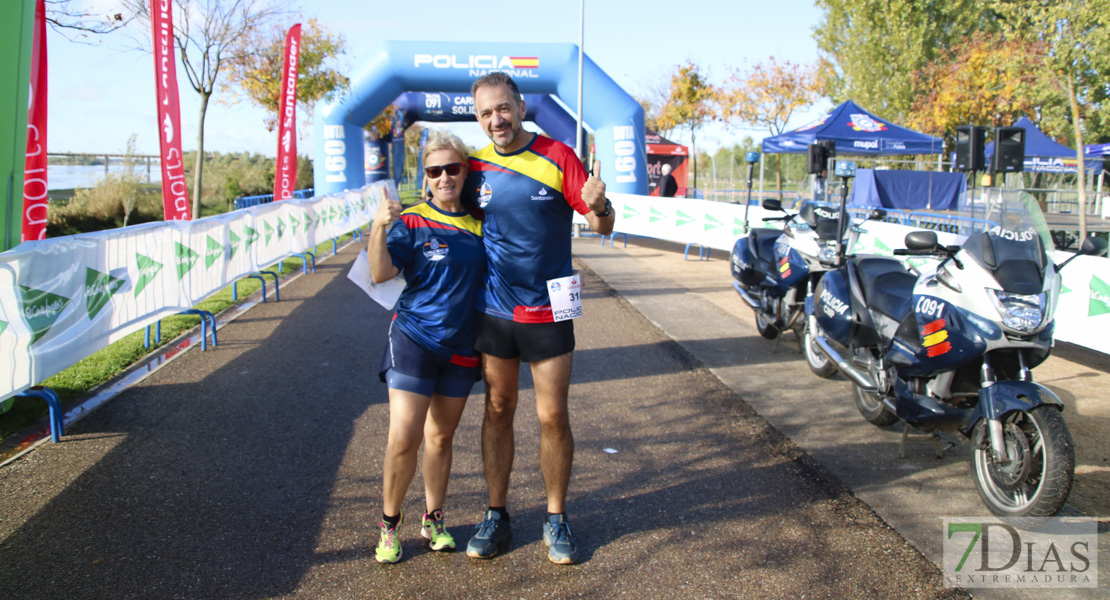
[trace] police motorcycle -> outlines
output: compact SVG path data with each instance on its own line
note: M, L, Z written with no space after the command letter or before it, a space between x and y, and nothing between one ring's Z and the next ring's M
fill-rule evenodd
M880 427L901 421L923 432L959 432L970 441L973 481L982 500L994 515L1017 518L1029 528L1058 512L1068 498L1074 475L1074 450L1059 398L1047 388L1033 382L1031 370L1047 358L1053 345L1054 313L1061 287L1060 268L1047 255L1053 241L1036 200L1020 192L991 188L964 204L982 225L959 246L940 245L933 231L914 231L905 236L905 249L894 254L936 258L935 269L909 267L897 259L865 255L846 256L838 269L825 275L816 286L814 308L816 342L854 384L855 404L866 420ZM1106 241L1088 237L1076 256L1105 253ZM854 176L854 165L837 165L837 176Z
M735 242L731 254L731 271L734 289L754 311L757 330L763 338L777 340L782 332L793 329L801 330L799 336L810 369L820 377L827 378L837 373L837 367L818 347L805 316L805 298L812 296L814 286L823 274L837 266L837 237L843 238L840 226L840 215L834 210L809 202L803 203L797 213L792 214L783 209L778 199L767 199L762 202L763 209L785 213L781 216L763 218L764 223L783 222L783 228L754 228ZM852 245L863 230L857 225L852 225L846 243ZM883 218L883 211L875 211L872 218ZM749 198L752 183L749 177Z

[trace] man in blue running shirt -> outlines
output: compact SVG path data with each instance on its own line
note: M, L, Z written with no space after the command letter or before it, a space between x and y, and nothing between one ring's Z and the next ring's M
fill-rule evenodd
M516 84L507 74L496 72L481 77L472 86L476 117L492 144L470 156L466 190L484 212L483 236L488 266L485 287L479 292L475 347L481 353L486 389L486 406L482 434L483 455L490 507L467 547L469 557L492 558L509 547L512 538L506 506L509 481L515 449L513 425L518 398L518 378L521 361L531 364L541 434L540 461L547 499L548 517L543 524L543 536L551 562L570 565L578 561L578 549L565 515L565 503L573 459L573 439L568 416L568 398L574 341L573 320L555 321L546 282L573 274L571 259L571 232L573 213L583 214L595 233L610 234L615 218L601 178L588 176L572 148L523 129L525 104Z

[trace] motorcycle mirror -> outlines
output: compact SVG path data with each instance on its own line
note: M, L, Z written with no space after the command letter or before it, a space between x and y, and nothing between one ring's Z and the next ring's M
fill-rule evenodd
M762 203L762 207L767 210L776 211L782 211L781 200L777 199L765 199Z
M870 220L876 220L878 221L885 220L887 216L887 211L880 208L878 208L871 211L868 218Z
M1091 236L1084 239L1080 246L1079 251L1055 267L1058 272L1073 260L1080 256L1098 256L1106 253L1108 245L1108 241L1095 236Z
M904 241L906 248L912 250L932 250L936 248L938 244L937 236L935 232L931 231L914 231L907 234Z
M1100 256L1106 253L1108 246L1107 240L1095 236L1091 236L1084 239L1080 247L1078 254L1088 256Z
M750 151L752 152L747 152L745 156L745 160L748 164L752 164L760 162L760 152Z

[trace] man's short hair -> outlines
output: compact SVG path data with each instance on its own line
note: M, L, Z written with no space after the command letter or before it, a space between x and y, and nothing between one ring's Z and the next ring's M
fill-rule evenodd
M518 103L523 102L523 98L516 83L508 74L498 71L487 73L473 82L471 89L471 95L475 95L478 89L485 86L495 86L499 85L506 86L511 90L514 98Z

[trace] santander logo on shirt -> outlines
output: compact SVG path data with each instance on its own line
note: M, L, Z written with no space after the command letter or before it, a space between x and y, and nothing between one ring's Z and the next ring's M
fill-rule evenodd
M530 200L537 201L549 201L555 199L545 187L541 187L537 195L532 195Z

